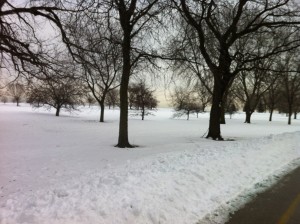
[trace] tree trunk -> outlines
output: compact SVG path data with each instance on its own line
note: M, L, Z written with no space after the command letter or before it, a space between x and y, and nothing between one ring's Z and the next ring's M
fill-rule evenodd
M270 110L269 122L270 121L272 121L273 109L272 107Z
M144 120L145 110L144 105L142 108L142 120Z
M291 125L291 120L292 114L293 112L292 111L292 107L290 104L288 107L288 125Z
M251 116L253 112L252 111L250 105L250 100L252 99L247 99L246 103L245 104L244 109L246 116L245 122L243 123L249 123L250 125L251 121Z
M225 115L225 106L226 106L224 101L222 101L221 108L220 125L221 124L226 124Z
M131 69L130 49L131 49L130 31L126 30L124 30L124 37L122 45L122 46L123 68L120 86L120 111L119 130L119 134L118 143L115 147L124 148L132 148L133 146L129 143L128 136L128 88Z
M225 109L227 101L228 90L229 86L224 93L221 105L221 110L220 123L222 124L226 124L225 113Z
M119 130L119 134L118 143L116 146L116 147L123 148L130 148L133 146L131 145L130 144L128 138L128 111L127 94L129 79L129 77L122 77L122 79L120 89L120 113Z
M294 112L294 119L297 119L297 112Z
M59 116L60 112L60 107L59 105L56 109L56 114L54 115Z
M189 120L189 116L190 112L188 110L187 112L187 120Z
M246 111L246 116L245 123L249 123L250 125L251 121L251 118L252 112L247 110Z
M224 90L226 87L224 82L221 83L221 82L220 78L216 77L215 77L214 81L213 96L212 105L210 113L209 127L208 136L207 134L206 138L211 138L214 140L223 140L222 136L221 138L220 121L221 111L221 107L223 96Z
M101 102L100 105L100 122L104 122L104 112L105 108L104 103Z

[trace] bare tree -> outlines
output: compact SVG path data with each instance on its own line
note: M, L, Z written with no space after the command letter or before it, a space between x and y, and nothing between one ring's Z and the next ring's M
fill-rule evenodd
M212 97L211 93L202 83L198 81L198 83L197 81L194 87L194 90L196 94L197 99L199 99L196 101L199 101L201 106L199 107L201 112L205 112L205 110L210 103L211 103ZM209 82L207 81L208 84L209 86Z
M128 105L130 110L132 110L134 107L134 105L137 99L136 98L138 90L138 88L134 85L129 85L128 88Z
M225 113L229 114L230 118L231 119L232 119L232 115L236 113L238 110L236 105L235 102L231 101L227 104L226 103Z
M132 105L135 109L138 112L134 115L137 115L141 116L142 120L144 120L145 116L152 115L151 111L153 111L157 106L158 102L156 98L154 96L154 91L150 89L150 88L146 86L145 81L141 81L136 84L132 84L129 88L129 94L133 100Z
M187 120L189 120L190 114L193 113L199 109L199 105L197 102L196 94L194 90L191 87L187 86L176 86L172 94L171 95L171 101L175 111L174 117L180 117L184 115L185 115L187 116Z
M271 73L270 70L272 65L274 61L265 59L266 60L257 61L252 65L252 69L248 71L241 71L239 75L237 76L235 90L235 94L244 105L244 109L246 116L245 123L251 123L251 116L256 109L258 105L261 101L264 95L271 87L276 81L278 77L278 73Z
M13 83L8 84L7 89L7 94L12 97L13 102L16 102L18 107L21 100L25 95L25 88L24 84L20 83L17 81L15 82L11 82Z
M299 28L299 10L289 1L284 0L274 1L260 1L241 0L237 2L228 0L224 1L220 1L172 0L173 4L187 23L195 32L200 52L212 74L214 82L212 105L210 116L209 129L207 137L217 140L222 140L220 126L221 107L224 95L235 77L240 71L244 69L244 65L250 62L258 61L264 58L298 47L299 43L299 37L295 32L291 32L282 27L293 27L295 30ZM251 41L252 37L259 33L269 33L269 39L265 44L268 46L266 51L262 53L253 48L249 48L247 52L243 51L239 48L241 42ZM278 39L280 35L282 42L278 44Z
M272 121L272 118L274 110L278 107L278 102L280 98L280 91L279 87L280 81L282 79L277 79L275 82L271 83L270 87L266 93L265 95L265 99L266 105L270 113L269 117L269 121Z
M106 98L106 104L109 108L109 110L112 106L114 108L119 105L119 94L117 89L112 89L114 90L109 91Z
M77 105L83 105L83 98L84 94L81 83L77 83L79 81L72 78L67 78L63 79L50 79L41 81L37 81L29 87L29 92L28 94L29 98L29 102L35 107L47 106L50 108L52 107L56 109L55 116L59 116L62 108L63 108L69 111L75 110Z
M117 147L123 148L134 147L129 143L128 136L128 88L130 77L133 71L133 68L143 59L149 60L149 54L145 53L146 46L144 41L146 37L149 44L149 49L152 45L148 37L151 31L151 22L157 19L157 15L160 13L161 9L158 5L159 0L146 1L128 0L130 1L120 0L112 0L104 2L99 1L98 6L107 9L105 13L113 23L119 26L122 33L120 42L122 51L122 72L120 84L120 112L119 135Z
M5 105L6 104L8 100L7 96L3 95L2 97L1 95L1 103L2 101Z
M100 122L104 122L105 101L109 92L119 87L119 83L122 67L121 49L120 45L112 40L112 34L117 32L116 28L110 24L110 18L104 17L101 15L97 15L94 19L94 15L88 11L80 14L80 19L78 19L78 14L69 18L70 22L66 24L66 28L68 29L70 38L76 44L75 48L76 56L75 54L76 59L81 66L83 71L82 74L82 78L100 107Z
M158 15L161 11L161 9L158 5L159 1L157 0L146 1L140 0L131 0L127 1L123 0L110 0L106 1L96 0L89 0L84 2L84 4L93 5L87 10L86 14L96 23L101 24L104 20L107 26L103 26L110 32L110 36L106 36L104 39L112 43L116 44L120 47L121 57L120 97L120 110L119 133L118 143L115 147L126 148L134 147L129 143L128 136L128 88L130 77L133 73L134 69L143 62L143 64L152 63L151 51L153 47L153 38L151 38L153 32L155 31L152 26L153 22L158 20Z
M281 105L278 106L280 107L281 106L281 110L287 112L288 116L288 122L289 126L291 123L291 119L292 115L295 110L296 102L299 99L300 95L300 73L299 58L295 51L291 51L293 52L288 52L282 60L281 63L282 75L283 73L282 80L282 95L281 99L282 99Z
M205 64L205 62L197 45L197 41L195 38L195 32L188 27L185 22L179 19L179 25L183 32L182 32L170 41L168 48L169 53L173 59L171 61L174 72L174 79L183 79L191 85L194 85L194 90L197 94L199 99L201 102L201 107L199 104L198 109L197 117L199 112L204 112L207 105L211 103L212 97L213 83L211 77L210 71Z
M42 79L32 78L29 80L28 91L28 99L29 103L31 103L33 107L38 107L45 106L49 108L54 107L56 110L56 116L59 116L61 109L63 108L69 111L75 110L77 105L82 105L84 104L83 100L87 93L81 80L76 73L78 70L74 61L63 52L56 52L56 61L53 61L50 69L45 68L42 70L44 78Z

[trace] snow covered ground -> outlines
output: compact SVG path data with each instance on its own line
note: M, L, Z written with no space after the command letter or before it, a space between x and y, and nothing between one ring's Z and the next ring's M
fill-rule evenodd
M189 122L183 119L171 119L172 113L170 109L158 109L156 116L148 117L143 121L136 117L129 118L130 143L140 146L133 149L119 149L114 147L117 141L119 110L106 110L106 123L98 123L99 113L98 107L86 108L72 114L62 113L62 117L54 117L54 111L34 110L24 103L20 108L10 104L0 105L0 224L87 224L178 223L223 223L228 213L235 210L258 191L271 184L282 175L300 164L300 120L293 120L291 126L287 126L287 117L275 113L273 122L268 122L268 114L253 114L253 124L243 124L244 114L237 114L222 127L222 133L225 138L235 139L235 141L216 142L202 138L208 127L208 114L201 114L198 118L192 116Z

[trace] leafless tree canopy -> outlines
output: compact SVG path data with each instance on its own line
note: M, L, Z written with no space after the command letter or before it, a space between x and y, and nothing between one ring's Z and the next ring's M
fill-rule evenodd
M76 61L77 61L81 68L82 73L81 78L85 83L92 95L98 103L101 109L100 118L100 122L104 122L105 101L109 92L119 87L122 66L121 53L121 48L120 44L113 41L113 37L117 32L116 28L111 26L108 18L88 12L83 12L80 21L74 15L70 17L66 27L68 31L70 38L76 45L72 46L74 49Z
M43 44L36 34L36 27L35 20L37 17L46 19L56 26L60 31L64 42L68 44L68 38L67 38L60 19L60 13L66 10L62 1L29 1L26 3L21 4L13 3L11 1L3 0L0 3L1 14L0 12L0 37L1 41L0 48L0 52L1 68L8 68L12 66L17 70L22 70L28 63L32 65L45 66L45 62L43 62L44 54L42 50Z
M62 108L63 108L69 111L75 110L77 105L83 105L83 100L84 92L81 85L78 81L71 78L67 78L63 79L56 80L50 79L41 81L37 81L29 87L28 96L28 102L32 104L32 106L37 107L46 106L51 107L56 109L56 116L59 116Z
M195 113L199 114L198 113L202 112L201 104L199 96L199 92L195 91L195 86L191 86L190 84L184 84L186 85L176 86L175 87L171 94L171 101L173 106L175 110L174 117L180 117L184 115L188 116L187 117L187 120L189 120L190 114Z
M11 97L13 101L17 103L17 106L19 106L19 104L22 99L25 95L25 85L17 81L16 82L10 83L7 87L7 95Z
M130 108L135 110L135 114L134 112L133 115L141 116L142 120L144 120L145 116L150 115L152 115L151 111L155 110L157 106L158 102L154 95L154 90L152 90L148 87L146 85L145 81L140 81L139 83L133 84L129 86L129 96L130 94L129 100Z
M291 117L293 112L297 111L298 107L299 107L300 91L300 75L299 56L297 51L291 51L283 57L280 63L280 67L282 70L282 75L280 78L281 85L279 85L280 90L281 94L280 104L278 105L279 109L283 112L286 112L288 115L288 124L291 124ZM293 71L288 71L291 70Z
M128 88L130 77L133 73L133 69L140 64L141 61L147 61L149 58L146 52L152 45L150 39L146 39L153 29L153 21L157 20L161 10L158 0L140 0L142 1L134 0L125 1L123 0L113 0L109 1L99 1L95 9L97 14L101 14L109 18L110 23L114 24L120 31L120 39L114 38L121 44L122 60L122 70L120 82L120 114L119 135L117 147L125 148L128 147L132 147L128 139Z
M192 33L189 37L194 37L202 57L212 74L214 81L213 97L210 118L209 131L207 137L222 140L220 126L221 107L224 95L238 73L245 69L249 69L248 64L274 55L278 55L283 52L298 48L300 44L299 34L300 12L292 1L283 0L275 1L267 1L263 0L255 1L246 0L234 1L219 1L173 0L173 6L189 27L185 30ZM265 39L264 47L257 47L257 38L252 38L257 35Z

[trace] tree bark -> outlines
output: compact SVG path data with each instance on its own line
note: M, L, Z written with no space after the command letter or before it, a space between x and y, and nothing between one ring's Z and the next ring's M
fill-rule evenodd
M104 122L104 112L105 108L104 103L101 102L100 105L100 111L101 109L100 114L100 122Z
M270 110L269 122L270 121L272 121L273 109L272 107Z
M246 116L244 124L245 123L249 123L250 125L251 121L251 116L253 112L251 108L251 107L250 103L251 99L247 99L246 103L245 104L244 109Z
M59 105L56 109L56 113L55 116L59 116L60 112L60 107Z
M222 124L226 124L225 113L225 109L227 101L228 92L229 90L229 86L224 93L221 106L221 110L220 123Z
M246 111L246 116L245 123L249 123L250 125L251 121L251 118L252 112L250 111Z
M133 146L129 143L128 136L128 113L127 92L128 88L129 78L122 78L122 80L120 88L120 113L119 130L119 134L118 143L116 146L116 147L123 148L130 148Z
M226 107L225 103L226 104L224 100L223 99L221 106L221 113L220 120L220 124L226 124L225 113L225 105Z
M120 114L119 131L119 135L117 147L124 148L130 148L133 146L129 143L128 136L128 114L127 95L127 88L126 83L128 83L127 81L123 81L120 90Z
M293 112L292 111L292 107L290 104L288 107L288 125L291 125L291 119Z
M291 125L291 118L292 114L289 113L288 116L288 125Z
M131 69L130 49L131 47L130 30L124 30L124 37L122 45L122 49L123 67L121 80L120 87L120 111L119 130L119 134L118 143L115 147L124 148L132 148L133 146L129 143L128 136L128 88Z
M213 96L212 105L210 113L209 127L208 136L207 134L206 138L211 138L214 140L223 140L222 136L221 138L220 121L221 111L221 107L223 96L224 91L225 87L226 87L224 82L221 83L221 82L220 78L216 77L215 77L214 81Z
M144 120L145 112L145 107L143 105L142 110L142 120Z

